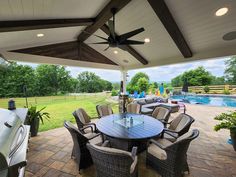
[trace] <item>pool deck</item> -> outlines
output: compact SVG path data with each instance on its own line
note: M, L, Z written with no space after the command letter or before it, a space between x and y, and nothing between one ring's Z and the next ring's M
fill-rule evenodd
M190 174L184 175L187 177L236 177L236 153L231 145L227 144L227 141L229 137L229 131L224 130L216 132L212 129L217 122L213 118L220 113L235 109L230 108L187 104L187 113L194 117L196 120L191 128L196 128L200 130L200 137L191 143L188 153L188 161L190 168ZM64 127L40 133L39 136L30 139L28 157L28 163L25 176L28 177L34 176L35 177L43 176L48 177L96 177L94 166L84 170L79 174L76 163L70 158L72 147L72 141L70 135ZM149 167L146 167L145 162L145 153L139 154L139 177L159 177L158 173ZM176 114L172 114L172 118L176 116Z

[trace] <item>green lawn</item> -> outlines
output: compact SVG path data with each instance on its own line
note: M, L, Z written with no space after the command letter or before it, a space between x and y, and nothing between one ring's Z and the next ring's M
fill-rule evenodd
M50 117L50 121L45 121L43 125L42 123L40 126L39 131L44 131L55 128L64 126L63 125L63 121L65 120L69 120L73 122L75 122L73 115L72 117L72 112L78 108L81 107L85 109L88 113L89 115L93 117L97 117L96 109L96 105L100 104L109 103L110 103L108 100L110 96L110 94L104 94L100 93L98 94L91 94L76 96L60 96L38 97L32 97L28 99L29 101L29 105L38 105L38 108L46 107L45 111L50 113L51 119ZM25 99L21 98L15 98L17 108L18 107L24 107L25 105ZM8 99L0 99L0 107L3 108L7 108L7 103ZM114 103L112 103L112 107L114 111L114 112L118 112L118 104Z

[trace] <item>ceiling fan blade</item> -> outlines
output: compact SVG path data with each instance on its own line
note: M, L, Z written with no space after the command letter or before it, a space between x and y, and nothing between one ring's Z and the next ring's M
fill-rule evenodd
M146 30L144 28L140 28L135 30L134 30L130 32L123 34L119 36L119 40L121 43L129 38L134 36Z
M86 31L81 30L83 31L82 32L89 34L93 36L95 36L101 39L108 41L108 39L98 35L90 33Z
M103 50L106 51L108 50L110 46L108 46L108 47Z
M118 44L120 45L138 45L146 43L143 41L127 40L126 40L121 43Z
M94 43L86 43L89 44L110 44L107 42L96 42Z
M114 20L109 20L108 22L109 32L110 30L110 34L114 40L115 38L115 33L114 24Z

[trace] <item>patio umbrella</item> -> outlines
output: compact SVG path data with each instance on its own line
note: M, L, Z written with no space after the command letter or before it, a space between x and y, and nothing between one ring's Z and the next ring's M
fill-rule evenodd
M183 84L182 91L186 93L187 91L188 93L188 83L187 79L185 79Z

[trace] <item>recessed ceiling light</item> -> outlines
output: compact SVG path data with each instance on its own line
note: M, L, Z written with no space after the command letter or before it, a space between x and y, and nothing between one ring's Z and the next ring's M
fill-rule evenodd
M129 61L127 60L123 60L124 63L129 63Z
M144 41L145 43L149 43L150 41L150 39L149 38L145 38Z
M228 41L235 40L236 38L236 31L232 31L228 33L227 33L223 36L223 40Z
M223 7L223 8L218 9L215 14L217 16L222 16L226 14L228 12L228 8L227 7Z
M37 33L37 37L43 37L45 35L43 33L39 33L38 35Z
M118 50L117 52L115 49L114 54L118 54Z

